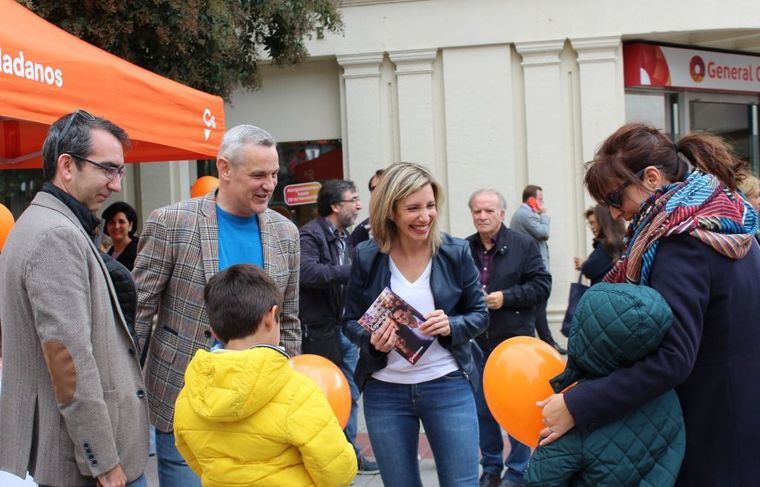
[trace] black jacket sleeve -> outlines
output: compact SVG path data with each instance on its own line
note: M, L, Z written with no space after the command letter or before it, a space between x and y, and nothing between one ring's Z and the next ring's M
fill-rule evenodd
M480 284L478 271L471 255L468 245L461 245L457 261L459 269L451 269L451 272L459 272L462 291L459 301L456 305L457 314L448 315L451 332L449 336L438 336L439 343L445 347L462 344L483 333L488 325L488 313L483 292Z
M604 246L600 243L596 243L593 250L584 263L581 268L582 274L590 280L592 285L601 281L613 265L612 257L604 250Z
M524 255L524 264L521 275L520 283L503 290L504 300L503 306L508 307L523 307L534 306L540 302L548 299L551 289L552 279L548 271L545 269L538 245L535 241L531 241L528 246Z
M691 373L699 348L705 314L710 297L711 268L705 252L713 252L696 239L685 235L661 239L652 267L649 284L663 296L673 311L674 320L670 330L656 351L629 367L620 369L605 377L581 383L564 393L564 399L578 429L583 432L589 432L622 416L684 382Z
M368 220L364 220L364 221L358 224L353 231L350 237L351 243L354 248L360 243L369 240L370 237L368 229Z
M352 264L350 271L350 278L345 290L345 301L343 319L343 332L349 340L361 348L369 346L370 333L366 330L358 323L358 319L363 315L371 303L367 303L363 294L363 289L366 284L367 276L363 269L365 263L360 262L361 253L354 249L352 260Z
M318 235L311 232L307 232L302 229L300 236L300 247L301 251L300 268L300 285L304 287L321 287L326 285L339 284L345 284L349 278L351 266L350 264L341 265L330 262L325 259L321 258L321 243Z
M130 271L122 264L106 253L101 253L101 257L111 278L120 308L125 319L127 327L135 343L139 343L135 329L135 316L137 304L137 291Z

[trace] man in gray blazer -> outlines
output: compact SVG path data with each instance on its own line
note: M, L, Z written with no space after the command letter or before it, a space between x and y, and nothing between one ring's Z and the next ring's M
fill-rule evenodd
M3 388L0 397L0 469L22 477L28 472L42 485L76 486L101 484L105 486L146 485L143 474L148 456L148 404L136 347L129 332L106 267L93 241L99 221L94 214L113 191L120 191L124 167L123 145L128 141L127 134L113 123L79 110L60 119L51 126L43 147L44 185L13 228L0 255L0 320L2 324Z
M275 142L270 133L251 125L240 125L229 130L223 137L216 162L220 181L218 190L207 195L155 210L145 223L133 272L138 291L138 306L135 324L141 347L149 346L145 371L152 423L156 428L156 447L160 487L174 486L183 487L200 486L200 481L188 466L174 446L173 424L175 400L184 383L184 374L189 361L198 349L208 350L215 345L203 299L204 288L208 280L218 272L234 264L247 263L260 266L274 279L285 298L280 316L281 345L291 356L301 352L301 329L298 317L299 269L299 235L296 226L280 214L267 208L277 183L279 160ZM158 318L151 338L152 320L156 313Z
M548 240L550 235L550 219L543 201L543 191L541 187L534 185L527 185L524 189L522 195L522 203L515 211L510 223L511 229L530 236L538 243L545 269L550 272ZM535 325L538 337L564 355L567 351L555 341L548 326L546 307L547 307L547 300L543 300L536 305L536 320Z

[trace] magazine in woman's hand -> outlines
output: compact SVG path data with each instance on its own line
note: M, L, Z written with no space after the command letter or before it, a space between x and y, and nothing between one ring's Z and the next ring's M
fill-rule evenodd
M415 364L435 339L419 332L417 328L424 320L423 315L391 290L387 286L380 294L369 308L357 322L371 333L378 329L387 321L391 321L396 331L397 338L395 350L411 364Z

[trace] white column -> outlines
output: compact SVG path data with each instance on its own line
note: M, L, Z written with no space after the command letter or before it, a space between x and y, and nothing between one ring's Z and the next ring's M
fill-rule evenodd
M451 234L462 237L475 232L467 204L469 197L473 191L487 187L493 188L503 193L508 202L514 201L522 189L516 177L516 163L511 54L509 45L501 45L471 48L447 48L442 51L443 76L445 89L445 126L446 160L449 183L447 189ZM477 82L473 81L473 73L477 73ZM510 214L515 208L507 208Z
M564 40L517 43L515 47L521 56L524 76L527 170L527 182L543 187L545 203L551 218L550 251L550 269L553 279L552 292L549 303L549 320L555 324L560 321L566 302L569 283L574 277L572 260L575 244L576 199L573 188L575 184L573 165L574 156L571 141L573 119L571 110L572 92L569 76L562 69L560 55L564 47ZM554 326L555 339L560 337Z
M436 50L423 50L399 51L389 53L390 60L396 65L398 104L399 143L401 160L422 163L436 170L433 95L433 65L436 55ZM436 175L441 179L441 175Z
M366 183L375 170L388 165L386 151L383 146L381 107L383 96L381 88L381 75L380 68L383 61L383 52L340 56L336 59L343 70L343 87L341 101L345 121L343 147L344 162L347 170L345 176L352 179L357 186L365 206L365 215L369 202L369 194L366 188Z
M572 48L577 52L577 60L579 67L580 108L581 124L583 128L582 139L583 160L590 160L602 141L625 122L624 105L625 95L622 77L622 45L620 36L598 38L579 38L571 39Z
M139 193L141 197L141 207L143 220L155 209L186 199L190 198L190 187L194 181L191 177L191 165L196 161L176 161L178 162L144 163L140 165L139 176Z
M572 48L577 52L577 61L579 69L580 119L582 128L581 143L582 161L591 160L598 146L625 121L625 93L622 72L623 67L621 38L617 36L571 39ZM579 211L594 204L582 183L584 172L583 164L579 161L574 168L575 186L582 189L578 199L582 204ZM590 232L586 231L584 220L579 220L575 226L579 236L578 249L581 256L588 255L592 249L592 238Z
M440 69L436 72L437 49L427 49L389 52L390 61L396 65L397 105L399 156L401 161L417 162L428 166L438 182L446 189L449 185L448 171L446 163L446 151L444 138L443 89L443 80ZM453 203L446 197L444 203L439 209L438 216L441 230L450 231L449 210Z

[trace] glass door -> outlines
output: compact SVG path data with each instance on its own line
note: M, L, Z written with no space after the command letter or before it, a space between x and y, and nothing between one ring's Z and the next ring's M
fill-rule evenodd
M736 154L749 162L754 173L758 174L760 163L760 155L758 151L758 96L693 93L685 93L684 105L689 112L683 116L683 121L688 124L687 130L682 133L705 131L720 136L730 142Z

